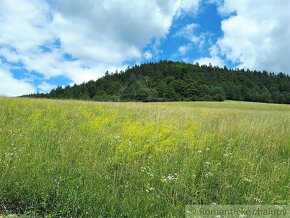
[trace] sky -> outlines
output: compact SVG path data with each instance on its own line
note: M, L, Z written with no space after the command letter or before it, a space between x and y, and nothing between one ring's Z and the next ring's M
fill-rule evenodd
M0 96L16 96L38 92L45 93L58 86L73 84L79 84L86 81L95 80L104 75L106 71L113 72L138 64L166 60L182 61L190 63L210 64L222 67L251 69L252 70L265 70L277 73L282 72L290 74L290 0L148 0L0 0Z

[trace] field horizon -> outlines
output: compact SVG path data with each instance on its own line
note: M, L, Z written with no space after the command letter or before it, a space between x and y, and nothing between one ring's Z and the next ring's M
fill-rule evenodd
M96 102L73 100L61 100L0 97L0 215L15 214L21 216L74 217L90 217L94 216L105 217L184 216L185 206L198 204L205 205L217 204L270 205L290 205L290 105L230 101L220 102L157 102L153 103L131 102Z

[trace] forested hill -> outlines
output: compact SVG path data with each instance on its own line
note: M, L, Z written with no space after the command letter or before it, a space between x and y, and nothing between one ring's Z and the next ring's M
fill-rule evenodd
M212 101L235 100L261 102L290 103L290 76L281 73L277 74L269 73L265 71L262 72L245 70L221 68L196 64L189 64L181 62L163 61L157 63L148 63L133 67L124 71L112 73L106 73L105 76L95 81L91 81L78 85L62 87L58 87L47 94L32 94L24 97L34 97L60 99L79 99L101 101Z

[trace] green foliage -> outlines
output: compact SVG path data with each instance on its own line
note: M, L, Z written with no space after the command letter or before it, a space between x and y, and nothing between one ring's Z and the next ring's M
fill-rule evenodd
M142 101L146 102L163 101L215 101L234 100L271 103L290 103L290 77L281 73L277 75L265 71L261 72L235 69L230 71L227 67L222 68L196 64L193 65L181 62L161 61L158 63L149 63L129 68L125 71L112 73L106 72L105 76L96 81L90 81L81 85L67 86L64 88L59 87L46 94L32 94L27 97L67 99L78 99L100 101Z
M122 103L96 103L81 101L63 101L10 98L0 98L0 215L13 214L29 217L184 217L185 205L198 204L289 204L290 200L289 180L290 176L290 114L288 105L263 104L236 102Z

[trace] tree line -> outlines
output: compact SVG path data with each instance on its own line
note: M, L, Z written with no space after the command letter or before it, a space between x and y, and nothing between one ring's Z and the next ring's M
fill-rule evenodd
M290 76L282 73L276 74L265 71L253 71L241 69L228 69L227 67L221 68L216 66L208 65L191 64L182 62L165 61L161 61L157 63L147 63L127 69L123 71L111 73L107 72L103 77L95 81L92 80L78 85L59 87L46 94L38 93L24 96L26 97L60 99L75 99L99 101L141 101L145 102L166 101L217 101L232 100L258 102L273 103L283 103L290 104Z

